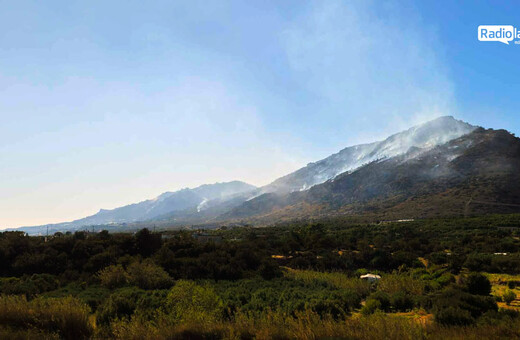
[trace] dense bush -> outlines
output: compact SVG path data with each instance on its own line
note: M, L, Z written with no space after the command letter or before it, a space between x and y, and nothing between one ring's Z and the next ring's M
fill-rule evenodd
M372 314L378 310L382 310L383 309L382 305L380 301L375 299L369 299L364 303L366 304L362 307L361 312L364 315L368 315Z
M374 300L378 301L380 305L380 309L387 312L390 311L391 307L390 295L387 293L379 290L369 296L367 300Z
M5 294L9 294L24 295L29 298L32 298L39 294L57 289L59 286L59 281L55 276L48 274L32 274L34 275L17 278L13 277L9 278L0 278L0 293Z
M520 286L520 281L512 280L508 281L507 284L509 289L513 289L519 286Z
M415 301L414 301L413 297L404 292L398 292L393 294L390 298L390 302L392 307L395 311L406 312L413 309L415 305Z
M443 325L450 325L462 326L469 325L475 322L475 320L469 311L456 307L450 306L449 307L440 309L435 312L435 321Z
M130 284L135 285L143 289L163 289L171 287L173 281L166 271L161 267L148 260L140 262L135 262L129 265L127 271Z
M129 317L134 313L137 308L139 300L143 297L145 293L143 290L133 287L125 287L117 290L112 294L109 297L100 307L98 311L97 319L100 324L107 324L112 320L118 318Z
M513 291L509 290L507 290L503 295L503 301L506 302L507 305L511 305L509 304L516 299L516 295Z
M198 285L191 281L179 280L169 292L166 299L166 305L165 310L167 314L171 315L176 322L192 322L201 323L214 322L220 319L223 314L223 303L221 299L210 286L204 286Z
M481 295L486 296L490 295L491 291L491 284L488 278L482 274L478 273L472 273L464 280L467 287L468 292L471 294Z
M125 286L128 282L128 275L122 265L118 264L119 265L114 265L106 267L99 272L98 276L102 285L108 288L115 288Z
M432 297L434 309L437 312L450 307L464 310L470 313L473 318L477 318L488 311L496 311L498 308L495 299L490 296L474 295L464 291L456 286L452 288L449 288Z

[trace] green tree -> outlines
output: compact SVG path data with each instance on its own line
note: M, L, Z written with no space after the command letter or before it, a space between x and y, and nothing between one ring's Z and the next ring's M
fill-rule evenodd
M113 265L106 267L97 273L102 285L106 287L111 289L123 286L128 283L128 275L124 269L122 265L118 264L119 265Z
M141 262L135 262L129 265L127 270L129 281L132 285L135 285L143 289L162 289L169 288L173 284L173 280L163 268L155 264L150 260L146 260Z
M146 227L135 234L135 239L137 251L144 257L148 257L161 248L161 234L154 234L150 232Z
M478 295L482 295L486 296L491 294L491 284L488 278L482 274L478 273L472 273L468 275L465 281L467 288L468 292L472 294Z
M214 291L212 287L198 285L192 281L179 280L168 294L166 301L166 312L173 317L175 321L184 322L190 322L201 323L218 321L221 317L223 312L223 303L220 297Z

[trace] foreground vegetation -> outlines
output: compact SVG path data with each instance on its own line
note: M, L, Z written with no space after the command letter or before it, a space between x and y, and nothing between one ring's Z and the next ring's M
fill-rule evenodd
M153 233L145 229L133 234L85 233L57 234L52 237L29 237L17 232L0 233L0 338L67 338L171 339L180 338L203 339L295 338L400 339L503 339L520 337L520 317L518 312L520 292L520 215L498 215L487 217L378 223L361 225L338 219L309 223L298 223L267 228L224 228L211 232L212 238L201 238L188 231ZM359 276L368 272L381 275L381 279L374 282L363 281Z

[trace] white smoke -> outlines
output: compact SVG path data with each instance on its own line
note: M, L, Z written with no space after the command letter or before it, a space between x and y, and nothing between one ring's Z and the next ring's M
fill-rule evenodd
M205 207L207 204L208 200L207 198L203 198L203 200L201 201L197 207L197 212L201 212Z
M333 131L350 144L373 141L375 132L379 136L388 135L416 124L430 120L441 115L453 114L453 86L442 60L442 46L437 40L434 29L426 27L419 14L406 6L397 6L392 2L354 1L338 1L312 1L305 12L294 20L292 25L284 32L283 37L290 66L301 82L312 94L320 97L324 101L323 110L336 118L329 123ZM343 131L358 131L355 136L345 135ZM322 118L315 117L319 125Z

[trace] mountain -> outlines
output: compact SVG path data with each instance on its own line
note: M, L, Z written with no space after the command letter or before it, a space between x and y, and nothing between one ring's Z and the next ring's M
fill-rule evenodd
M382 141L348 147L320 161L312 163L261 188L263 193L275 192L280 193L286 193L304 190L333 178L342 173L353 170L363 165L376 160L392 157L407 152L411 147L428 148L440 145L473 131L477 127L448 116L444 116L393 135Z
M472 132L433 148L424 148L414 147L403 154L374 161L355 170L343 173L324 183L316 185L305 191L280 194L268 193L250 200L228 212L222 219L253 217L278 220L286 218L317 216L336 214L354 215L359 214L374 214L394 219L470 214L520 212L520 139L506 131L477 128Z
M39 233L49 226L53 230L61 230L72 229L84 226L94 225L117 224L145 221L161 218L173 218L177 215L184 216L189 216L195 213L202 213L216 205L223 205L230 209L233 205L231 202L241 203L256 193L257 189L255 186L239 181L232 181L232 182L209 184L204 185L191 189L188 188L173 192L166 192L153 199L151 199L110 210L102 209L97 213L91 216L69 222L35 227L22 227L17 230L29 231L33 234L37 229ZM223 213L219 209L218 213ZM208 214L202 214L203 217Z
M257 221L272 222L303 217L319 217L339 214L352 216L357 215L369 215L400 219L404 218L497 212L520 211L518 139L504 130L485 130L448 116L444 116L393 135L382 141L348 147L320 161L312 163L261 188L238 181L205 185L196 188L164 193L153 199L110 210L100 210L97 214L71 222L39 227L28 227L18 229L38 233L44 232L47 227L52 231L73 230L86 226L111 224L113 228L124 228L129 222L136 226L159 223L165 226L233 222L249 223Z

